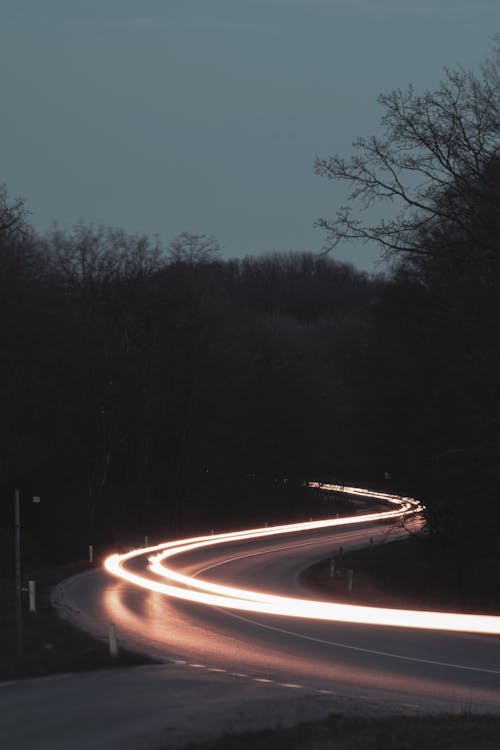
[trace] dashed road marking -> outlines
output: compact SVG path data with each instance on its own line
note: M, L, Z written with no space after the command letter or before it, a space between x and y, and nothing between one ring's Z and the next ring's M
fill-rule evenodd
M303 686L299 684L291 683L279 683L280 686L283 687L291 688L295 689L299 689L303 688Z
M172 659L171 663L196 669L204 669L208 672L220 674L226 674L229 676L244 679L248 679L261 684L271 684L290 689L306 689L304 685L291 682L280 682L275 679L259 677L253 677L245 673L237 672L230 672L224 668L216 667L210 667L204 664L196 663L192 663L185 660L176 659ZM324 689L308 688L313 693L319 695L337 695L335 691ZM405 707L415 709L421 707L413 704L399 704ZM369 696L361 695L360 699L369 699ZM1 687L14 683L0 683Z

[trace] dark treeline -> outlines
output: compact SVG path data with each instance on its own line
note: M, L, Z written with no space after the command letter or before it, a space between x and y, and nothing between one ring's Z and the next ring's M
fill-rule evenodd
M401 264L390 278L372 277L327 257L301 253L223 262L210 238L182 235L165 252L149 239L81 225L69 233L56 232L42 238L30 231L2 237L0 258L1 398L0 474L5 555L10 547L13 487L22 488L29 546L38 563L84 554L87 543L110 545L126 532L149 533L154 529L200 529L256 521L297 512L295 495L281 481L286 477L290 487L315 477L383 484L385 472L391 472L394 488L417 492L429 503L429 520L447 545L472 544L476 523L477 545L485 532L498 533L497 491L499 326L498 263L463 268L437 259ZM41 495L41 505L30 505L31 495Z
M38 237L30 230L2 236L0 257L1 351L1 461L2 523L7 539L12 522L12 491L19 485L25 497L26 522L36 518L40 547L62 558L89 542L110 543L124 531L150 532L156 528L204 528L273 517L273 503L290 502L290 492L283 494L283 476L293 486L320 473L352 476L371 469L369 459L352 457L364 444L351 419L363 409L357 387L367 379L371 313L386 284L326 258L305 254L223 261L218 257L216 243L209 238L183 234L165 252L148 238L127 236L123 232L79 226L71 232ZM40 506L29 507L32 494L43 497Z
M500 53L476 76L450 71L438 90L419 98L412 89L382 97L387 136L357 141L358 154L349 162L336 156L316 162L319 174L353 182L353 196L366 206L387 198L404 203L400 216L368 227L343 208L334 222L321 220L333 247L340 238L377 241L393 261L386 276L370 276L324 255L290 254L222 261L214 238L183 233L165 249L152 238L83 225L39 236L28 224L23 204L0 189L0 478L3 566L11 569L12 501L15 486L29 500L23 504L23 518L33 561L39 564L83 556L87 544L113 546L126 534L179 533L310 514L299 484L309 478L373 483L416 494L426 503L429 528L437 550L462 565L497 545L500 528L498 493L500 466L500 168ZM40 506L28 503L32 495L41 495Z
M437 89L419 94L411 87L379 96L383 112L380 135L355 140L353 157L334 156L316 159L316 172L328 179L347 181L351 185L350 204L339 209L335 219L318 222L326 230L328 246L333 248L341 240L362 240L378 243L385 257L393 261L393 276L375 313L379 321L373 329L382 339L374 351L378 358L377 390L370 391L394 427L392 444L398 454L394 461L426 503L428 520L439 550L454 562L460 578L464 568L475 568L475 586L487 572L484 565L478 572L473 559L491 554L493 565L498 567L500 448L500 138L500 40L497 36L491 55L478 70L447 69ZM391 202L392 214L377 222L366 220L366 208ZM381 438L384 444L389 434L383 428Z

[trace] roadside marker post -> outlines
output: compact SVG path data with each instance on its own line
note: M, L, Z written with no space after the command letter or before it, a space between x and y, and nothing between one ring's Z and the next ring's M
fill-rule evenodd
M347 576L347 587L349 592L352 592L353 582L353 570L349 568Z
M29 606L29 611L35 614L36 610L36 585L34 580L28 580Z
M109 645L109 651L112 658L116 658L119 652L115 626L114 623L109 623L109 635L108 639Z
M335 558L331 558L330 561L330 577L333 578L335 577Z
M17 656L19 661L23 655L22 604L22 592L23 590L21 580L21 528L20 505L20 492L19 488L15 488L14 497L14 536L15 558L15 583L16 605ZM30 601L30 611L35 611L34 586L34 581L29 581ZM40 504L40 496L32 496L32 502L36 504ZM32 610L31 585L33 583L33 608Z
M89 563L93 563L93 545L89 545L88 549L89 551Z

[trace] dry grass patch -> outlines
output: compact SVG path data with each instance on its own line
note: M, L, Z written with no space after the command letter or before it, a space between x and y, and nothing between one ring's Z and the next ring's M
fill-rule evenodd
M187 746L186 750L415 750L498 750L500 743L500 717L486 715L460 715L443 714L431 716L374 718L352 717L333 715L321 722L305 723L293 728L267 730L231 735L209 742Z

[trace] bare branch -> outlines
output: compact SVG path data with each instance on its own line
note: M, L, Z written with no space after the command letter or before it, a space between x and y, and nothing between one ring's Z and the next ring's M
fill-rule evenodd
M0 238L26 237L29 233L29 228L26 221L28 213L26 209L24 200L19 197L13 200L9 198L7 189L5 185L1 183L0 188Z
M396 90L380 96L379 101L384 110L381 122L384 129L383 137L358 138L353 144L355 152L348 160L336 155L315 159L315 173L330 180L343 180L350 183L349 207L341 207L333 220L321 219L316 223L327 232L326 247L334 249L343 239L378 243L385 253L400 252L420 254L436 254L468 260L500 258L498 223L493 218L497 214L500 196L500 43L492 58L483 65L479 75L463 70L445 70L444 79L435 91L417 95L411 85L406 91ZM401 206L397 217L370 225L362 221L363 212L375 204L388 202ZM422 240L440 235L441 247L422 247Z

